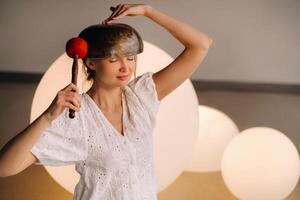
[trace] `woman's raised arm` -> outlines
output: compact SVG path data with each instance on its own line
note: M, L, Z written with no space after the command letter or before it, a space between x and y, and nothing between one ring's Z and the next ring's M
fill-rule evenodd
M139 4L120 4L115 8L111 8L113 12L111 16L105 21L109 23L126 15L131 16L143 15L149 18L155 22L160 25L173 35L178 41L182 43L185 47L181 54L171 63L167 66L154 74L153 77L158 95L159 101L175 89L188 78L189 78L201 63L204 59L207 54L208 50L212 43L212 39L208 36L204 34L187 24L165 14L161 12L149 5Z
M164 68L154 74L153 77L157 89L158 97L160 100L171 92L175 89L188 78L189 78L201 63L204 59L207 54L208 50L212 43L212 39L204 34L198 31L192 27L187 24L177 20L167 15L162 13L155 9L149 6L145 15L154 21L159 24L172 34L175 38L185 46L184 50L182 51L180 55L176 57L174 61Z

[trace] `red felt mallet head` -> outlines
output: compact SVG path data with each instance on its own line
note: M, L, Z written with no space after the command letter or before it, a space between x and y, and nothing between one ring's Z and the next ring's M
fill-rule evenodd
M79 37L74 37L76 38L71 38L66 44L66 52L69 57L74 58L74 57L77 53L79 59L84 58L87 54L88 49L88 45L86 41L83 39Z
M72 73L72 83L76 85L77 85L78 64L78 59L82 59L83 58L87 55L88 49L88 43L83 39L79 37L74 37L76 38L71 38L66 44L66 52L69 57L73 58ZM75 116L75 111L72 109L70 109L69 112L69 116L70 118L74 118Z

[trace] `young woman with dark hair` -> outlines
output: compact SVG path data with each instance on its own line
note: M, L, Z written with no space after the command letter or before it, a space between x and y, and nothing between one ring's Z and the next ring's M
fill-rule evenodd
M75 164L76 170L80 175L80 180L75 189L74 199L79 200L153 200L157 199L156 177L154 173L153 144L153 132L156 116L161 100L191 76L206 56L212 42L211 38L185 23L180 21L161 12L149 5L141 4L120 4L115 7L111 7L112 15L100 24L89 26L78 35L88 42L88 54L83 59L83 66L87 74L87 79L93 81L91 88L80 95L77 85L70 84L58 92L48 109L24 130L14 138L1 150L0 165L0 173L2 177L14 175L22 171L33 163L37 164L57 166ZM136 70L137 55L143 51L143 44L140 36L134 28L126 24L116 23L117 20L126 16L144 16L160 25L185 46L183 51L172 63L157 72L146 72L130 81ZM76 113L74 120L68 117L68 109L74 109Z

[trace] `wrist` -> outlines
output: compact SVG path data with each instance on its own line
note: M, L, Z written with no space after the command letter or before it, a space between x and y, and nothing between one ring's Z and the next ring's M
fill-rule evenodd
M145 5L145 16L148 17L150 16L154 8L150 5Z
M45 111L42 115L41 117L49 124L53 121L53 119L50 114L51 113L49 113Z

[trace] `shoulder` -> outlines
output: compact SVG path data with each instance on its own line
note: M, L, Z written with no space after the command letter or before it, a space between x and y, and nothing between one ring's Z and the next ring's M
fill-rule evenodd
M151 89L155 89L155 84L153 80L153 72L147 72L140 75L135 79L132 80L128 85L128 87L132 89L132 90L136 92L140 92L146 88Z
M147 109L151 112L155 113L158 109L160 102L158 99L156 88L153 78L153 72L147 72L140 75L129 83L128 86L130 93L133 93L134 99L137 100L147 107Z

